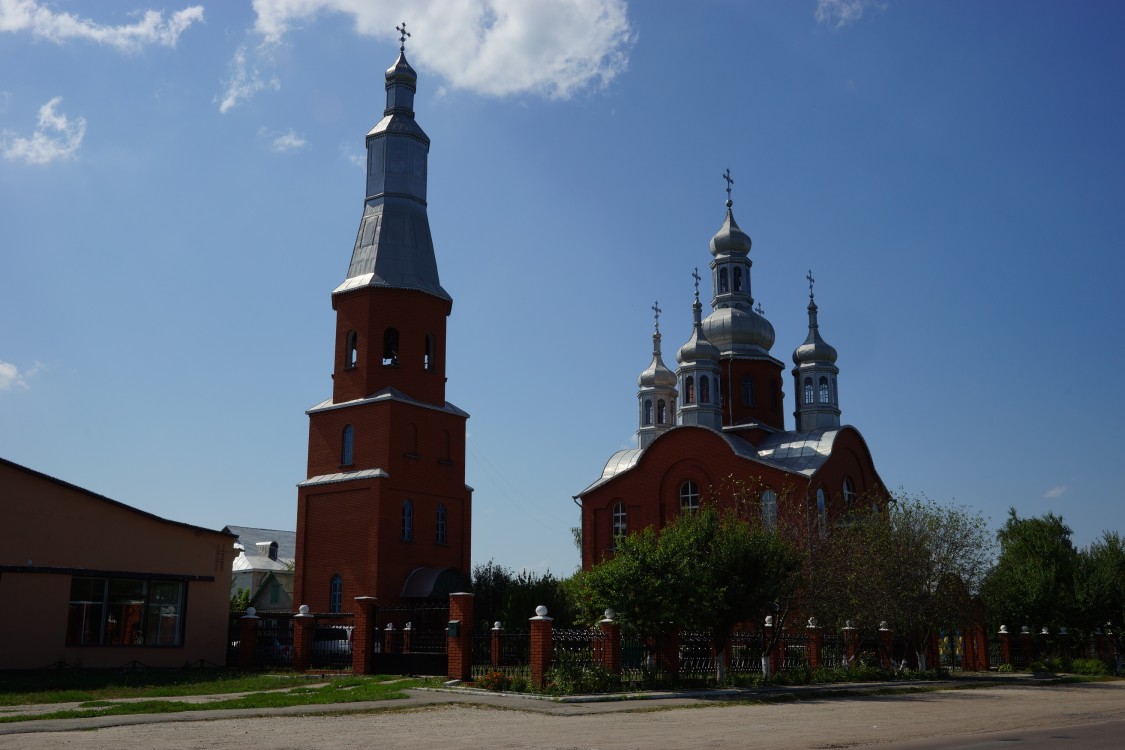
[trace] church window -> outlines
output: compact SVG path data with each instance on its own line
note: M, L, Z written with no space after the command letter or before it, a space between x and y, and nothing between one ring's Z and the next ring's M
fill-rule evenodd
M728 270L724 267L719 270L719 293L728 293Z
M827 532L827 509L826 496L823 488L818 488L816 494L817 518L820 538L824 539Z
M676 410L675 412L676 405L674 400L669 401L669 424L675 424L676 420Z
M704 404L710 404L710 377L702 376L700 380L700 402Z
M439 544L446 544L447 538L447 512L445 504L439 504L436 511L436 524L435 541Z
M831 402L838 405L838 399L837 382L834 376L831 381Z
M843 481L842 489L845 506L849 509L851 509L856 496L854 485L850 477L846 477Z
M819 403L829 403L829 386L827 377L822 376L819 380Z
M770 385L770 396L771 408L775 411L777 411L779 407L779 399L778 386L776 381L771 380Z
M357 356L358 348L357 343L358 339L358 335L356 331L352 330L347 333L346 338L346 348L345 369L351 369L357 366Z
M663 425L667 423L667 418L666 403L664 399L659 399L657 405L657 421L659 425Z
M616 541L617 537L626 535L627 515L625 507L622 502L618 502L613 506L612 515L612 536L615 541L614 546L616 549Z
M688 376L685 381L685 404L695 403L695 381L693 376Z
M807 377L804 381L804 404L814 404L814 388L812 379Z
M401 539L408 541L413 540L413 531L414 511L413 502L409 499L403 500L402 510Z
M395 328L387 328L384 333L384 338L382 362L383 366L398 366L399 341L399 331Z
M653 413L653 404L651 399L646 399L644 402L643 425L647 426L652 425Z
M768 529L775 529L777 524L777 512L778 508L777 501L777 494L771 489L765 489L761 496L761 512L763 525Z
M744 376L742 381L743 393L743 403L747 406L751 406L755 404L755 393L753 379L749 376Z
M733 269L733 291L738 292L742 292L742 269L737 267Z
M342 578L339 574L335 574L330 578L329 599L329 613L334 614L339 614L342 610Z
M681 485L679 494L681 513L693 513L698 510L699 506L700 497L698 485L689 479Z
M433 371L435 368L434 341L434 337L428 333L425 337L424 362L424 369L428 371Z
M342 436L341 457L341 465L346 466L351 466L354 462L354 430L352 425L346 425L343 430Z

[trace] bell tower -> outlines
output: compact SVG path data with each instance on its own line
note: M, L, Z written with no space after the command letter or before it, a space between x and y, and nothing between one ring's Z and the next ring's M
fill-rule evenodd
M414 118L417 75L405 57L406 24L402 24L398 59L385 73L386 104L382 118L366 136L367 174L363 211L346 276L331 294L336 317L332 396L308 410L310 422L307 479L298 485L297 551L294 601L318 612L351 611L355 596L376 596L382 604L415 597L437 597L461 587L470 567L471 489L465 485L465 427L468 414L445 401L446 322L453 300L440 284L427 213L426 194L430 140Z

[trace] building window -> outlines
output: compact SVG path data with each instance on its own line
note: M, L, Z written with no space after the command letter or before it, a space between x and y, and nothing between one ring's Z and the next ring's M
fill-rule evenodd
M710 404L710 377L702 376L700 380L700 402L704 404Z
M698 510L700 497L698 486L695 482L688 480L682 484L679 492L681 513L693 513Z
M403 501L402 510L402 518L401 539L408 541L413 539L413 530L414 510L412 501L408 499Z
M804 404L814 404L814 388L812 378L805 378L804 383Z
M625 507L622 502L618 502L613 506L612 513L612 537L615 541L619 536L623 536L626 534L627 522L627 515ZM616 548L616 540L613 547Z
M819 380L819 403L829 403L829 386L827 377L822 376Z
M424 364L424 369L428 371L433 371L435 368L434 343L434 339L432 335L428 334L425 337Z
M719 269L719 292L720 294L728 292L728 273L726 267Z
M346 425L343 430L342 436L341 455L341 465L346 466L351 466L354 462L354 430L352 425Z
M342 587L342 578L339 574L335 574L330 579L329 602L329 613L333 614L337 614L341 613L343 596Z
M744 376L742 385L743 387L743 403L747 406L751 406L755 404L755 393L753 379L749 376Z
M185 587L184 582L138 579L88 577L74 576L72 580L68 613L66 645L181 646Z
M396 328L387 328L384 333L384 337L382 363L385 366L398 366L399 341L399 333Z
M777 522L777 494L771 489L766 489L761 496L761 510L762 522L765 527L772 530L776 528Z
M834 376L831 381L831 403L838 405L838 400L837 381Z
M693 376L688 376L685 380L685 404L695 403L695 381Z
M740 292L742 289L742 269L737 267L733 269L733 290L736 292Z
M823 539L826 537L827 529L827 516L826 497L823 488L818 488L816 495L818 525L820 538Z
M667 423L667 409L665 400L659 399L657 405L657 422L659 425L663 425Z
M643 424L647 426L652 425L653 411L652 399L646 399L644 403Z
M272 580L269 589L269 604L277 604L280 602L282 585L276 580Z
M851 509L856 496L854 485L850 477L845 477L842 488L845 505L848 509Z
M358 339L358 335L356 331L352 330L347 333L346 338L346 346L345 369L351 369L357 366L358 348L357 343Z
M446 544L447 538L447 512L445 504L438 504L436 512L435 541L439 544Z

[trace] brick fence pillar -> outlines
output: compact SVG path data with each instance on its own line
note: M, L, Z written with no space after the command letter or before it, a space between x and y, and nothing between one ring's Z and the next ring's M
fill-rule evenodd
M1000 647L1000 658L1001 664L1012 665L1011 635L1008 631L1006 625L1001 625L1000 630L997 635Z
M678 679L680 668L680 628L672 628L658 640L659 652L657 656L659 667L674 681Z
M806 630L808 640L807 653L809 669L816 670L821 667L823 658L822 654L823 650L823 634L815 618L809 618Z
M503 655L502 647L503 641L503 629L500 621L496 621L491 629L490 660L491 666L496 667L501 666Z
M858 631L854 626L851 620L847 620L843 629L845 658L846 665L850 668L855 666L855 662L858 652Z
M553 618L547 616L548 609L543 605L539 605L536 609L536 616L530 619L530 662L531 682L534 687L539 688L544 687L546 672L550 669L553 653L553 641L552 636Z
M472 641L474 598L472 593L459 592L450 594L449 613L449 623L447 632L448 678L452 680L470 681L472 676Z
M297 672L307 671L310 663L313 638L313 630L315 623L315 617L309 613L309 605L301 605L298 614L294 615L293 640L293 651L292 668Z
M383 634L383 653L399 653L398 646L398 642L395 629L393 623L388 623Z
M408 654L412 653L412 622L407 622L402 631L402 654Z
M886 621L881 621L879 631L879 656L880 666L885 669L893 668L893 652L894 631L889 628Z
M371 674L373 669L373 656L375 649L376 639L380 636L376 633L377 601L376 597L366 596L354 597L356 607L352 639L353 674L362 675Z
M1025 668L1030 669L1031 664L1034 659L1033 654L1033 640L1032 635L1028 626L1023 626L1020 635L1020 646L1025 656Z
M257 631L260 620L254 607L248 607L245 615L240 618L239 627L239 652L238 665L240 670L249 670L253 668L257 649Z
M622 670L621 651L621 627L613 618L615 614L612 609L606 609L605 618L599 622L602 636L601 641L601 666L610 673L620 675Z

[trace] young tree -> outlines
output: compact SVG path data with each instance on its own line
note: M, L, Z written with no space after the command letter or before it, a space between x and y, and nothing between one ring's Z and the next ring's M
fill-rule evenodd
M549 572L541 574L525 570L517 572L491 561L473 567L474 620L481 628L490 629L495 621L500 621L507 629L526 630L528 621L539 604L546 605L554 619L561 624L573 622L574 618L570 597L566 590L566 581L559 579Z
M1075 592L1076 624L1087 632L1108 624L1115 632L1125 626L1125 543L1117 532L1105 532L1101 540L1093 542L1086 548L1079 551L1076 559Z
M1021 519L1012 507L1006 522L997 532L1000 554L984 585L983 595L990 617L1002 624L1023 625L1065 625L1075 618L1074 587L1077 553L1071 540L1071 530L1060 516L1050 513L1037 517Z

